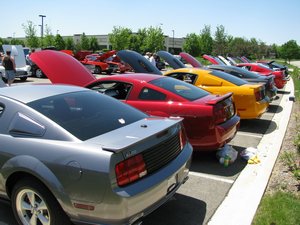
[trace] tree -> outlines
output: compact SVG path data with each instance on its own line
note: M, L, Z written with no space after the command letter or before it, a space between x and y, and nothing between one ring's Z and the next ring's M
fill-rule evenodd
M48 46L54 46L55 44L54 37L49 26L47 24L45 27L45 37L43 39L43 45L47 47Z
M146 46L144 40L146 39L147 35L147 30L146 28L142 28L141 30L140 28L136 34L132 34L130 38L130 42L129 49L130 49L137 52L144 53L146 52Z
M35 48L39 47L39 40L36 34L36 27L33 23L32 21L27 21L27 24L22 24L26 37L27 46L31 48Z
M248 45L249 47L248 41L244 38L238 37L234 37L228 44L228 52L233 55L236 56L248 56L249 51Z
M25 42L22 40L16 39L14 38L10 40L9 44L14 45L20 45L25 46Z
M97 38L93 36L93 37L90 38L90 45L89 50L92 50L94 53L95 51L100 49L100 47L98 43Z
M194 33L193 33L186 35L185 41L183 45L183 50L188 53L192 55L193 56L198 56L201 52L200 40L200 36Z
M200 55L206 54L210 54L212 53L213 45L213 38L211 36L211 30L210 26L206 25L205 26L201 31L200 34L199 44L200 42L201 51Z
M65 41L64 40L61 36L62 35L58 34L55 36L54 42L54 46L59 50L61 50L65 49L66 45Z
M213 53L216 55L226 55L227 51L226 50L228 42L227 36L228 37L226 32L225 31L225 27L222 25L220 25L216 27L216 29L214 41Z
M291 59L296 59L300 58L300 53L299 46L298 46L296 41L295 40L291 40L282 45L280 49L280 53L281 57L285 59L285 60L290 62Z
M145 51L154 52L156 52L160 50L164 50L164 43L165 39L161 28L159 27L152 27L152 26L146 30L146 37L144 41L145 45Z
M75 50L75 46L73 38L69 37L65 39L65 49L66 49L74 51Z
M130 45L132 32L131 30L127 28L119 27L114 26L113 30L111 34L109 34L109 42L111 43L112 47L114 50L118 50L129 49Z
M85 34L84 32L81 36L81 49L84 50L89 50L90 48L90 43L89 39Z

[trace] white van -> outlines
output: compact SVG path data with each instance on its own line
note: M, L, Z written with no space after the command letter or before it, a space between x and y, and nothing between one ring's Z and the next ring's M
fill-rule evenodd
M31 75L31 71L30 73L31 68L30 66L26 64L26 60L22 45L2 45L2 47L5 54L7 50L8 51L11 51L11 56L13 56L15 60L16 66L16 78L20 78L21 81L25 81L27 78L27 77ZM5 70L3 66L1 65L1 61L0 63L0 74L5 81L6 79Z

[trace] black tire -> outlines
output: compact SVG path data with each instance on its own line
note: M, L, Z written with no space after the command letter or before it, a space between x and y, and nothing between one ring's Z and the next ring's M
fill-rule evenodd
M21 77L20 80L22 81L26 81L27 79L27 77Z
M38 78L44 78L45 76L41 69L39 68L38 67L35 71L35 76Z
M42 225L40 218L42 218L48 221L50 225L67 225L71 224L69 219L64 212L52 194L48 191L47 187L46 187L37 180L32 178L26 178L28 179L23 179L16 183L12 191L11 202L14 215L17 221L21 225L29 225L30 219L35 219L37 225ZM38 207L41 206L41 208Z
M102 72L102 68L99 66L95 66L94 71L95 74L101 74Z
M111 69L110 69L106 71L107 76L108 75L112 74L113 70Z

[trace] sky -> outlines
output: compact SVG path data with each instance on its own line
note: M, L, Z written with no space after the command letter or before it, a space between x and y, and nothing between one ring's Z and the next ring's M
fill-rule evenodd
M38 37L41 33L40 25L42 24L42 18L38 15L46 15L43 19L44 26L46 25L50 28L53 35L59 34L63 36L71 36L75 34L98 35L111 33L114 27L119 27L128 28L135 32L142 28L156 27L160 27L165 35L172 37L174 32L175 38L182 38L189 34L194 33L199 34L206 24L211 27L211 33L213 37L217 26L224 25L226 34L236 37L241 37L247 39L255 38L268 44L273 44L282 45L290 40L294 40L300 45L300 0L250 0L246 1L240 0L213 1L203 0L149 0L147 1L139 0L30 0L1 0L0 38L15 37L25 37L23 25L27 25L30 20L35 26Z

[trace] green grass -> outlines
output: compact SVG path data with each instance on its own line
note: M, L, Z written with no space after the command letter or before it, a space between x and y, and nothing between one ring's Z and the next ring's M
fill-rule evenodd
M277 192L276 194L270 195L265 196L262 200L255 217L253 221L252 225L293 225L300 224L300 198L290 193L281 192Z
M294 66L290 66L292 65L288 66L294 70L290 73L292 78L294 82L295 92L295 96L297 100L300 100L300 75L299 68Z

